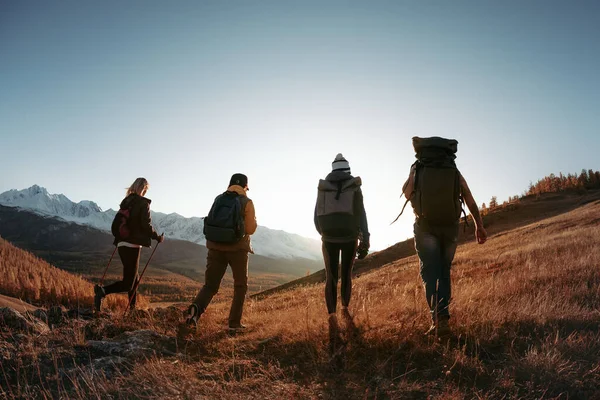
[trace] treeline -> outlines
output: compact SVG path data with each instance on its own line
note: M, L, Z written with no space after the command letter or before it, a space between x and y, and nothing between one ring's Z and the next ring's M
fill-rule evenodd
M587 190L600 189L600 171L588 170L583 169L579 175L575 174L570 174L564 175L560 172L559 175L551 174L539 180L535 183L530 183L528 190L521 195L509 196L507 200L502 203L499 203L496 196L493 196L487 206L483 203L480 210L484 216L490 211L497 209L504 209L508 207L515 207L525 196L539 196L545 193L556 193L568 191L582 193Z
M14 246L0 237L0 294L18 298L29 303L40 306L48 306L60 304L69 307L91 307L93 303L93 288L91 283L77 276L73 275L54 266L28 252ZM111 296L106 299L106 306L111 309L120 309L126 306L127 300L126 296Z
M71 306L78 302L91 306L93 292L92 285L81 278L70 274L51 265L30 253L20 249L0 238L0 293L21 299L27 302L35 304L54 304L58 303Z
M575 174L569 174L565 176L561 173L557 176L553 174L547 176L535 183L531 183L527 192L526 195L539 195L545 193L553 193L567 191L584 191L586 190L600 188L600 171L595 171L591 169L587 170L584 169L579 175Z

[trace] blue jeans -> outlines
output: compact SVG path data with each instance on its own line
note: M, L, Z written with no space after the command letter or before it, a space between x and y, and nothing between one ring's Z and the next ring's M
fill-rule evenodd
M440 227L430 227L424 228L415 223L414 230L415 247L420 261L420 273L424 284L426 297L429 306L431 311L432 318L435 322L437 318L449 318L449 312L448 308L451 298L451 281L450 274L451 266L457 246L458 226Z

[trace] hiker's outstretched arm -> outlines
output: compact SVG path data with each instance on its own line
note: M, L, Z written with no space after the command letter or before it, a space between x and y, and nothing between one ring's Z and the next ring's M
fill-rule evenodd
M355 196L356 196L355 203L358 207L357 211L359 219L359 228L361 235L361 244L368 248L370 245L370 236L367 219L366 212L364 205L364 198L361 190L358 189Z
M478 243L483 244L487 239L487 234L484 228L482 219L476 202L475 201L466 181L461 173L460 178L460 182L462 194L465 202L475 222L476 226L476 236Z
M479 211L477 204L475 201L466 181L462 175L460 175L460 183L463 197L468 208L477 226L483 226L483 224Z

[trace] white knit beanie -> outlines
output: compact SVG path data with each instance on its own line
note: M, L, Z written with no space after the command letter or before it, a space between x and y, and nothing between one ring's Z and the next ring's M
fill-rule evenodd
M349 173L351 172L350 167L348 162L340 152L335 158L335 159L332 163L332 171L340 171Z

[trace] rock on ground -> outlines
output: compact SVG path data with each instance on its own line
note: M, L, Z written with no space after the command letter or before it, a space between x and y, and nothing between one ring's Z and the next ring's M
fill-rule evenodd
M0 310L0 329L16 333L20 333L24 332L31 333L43 334L49 331L48 325L31 316L27 318L17 311L8 307L2 307Z
M176 339L159 334L151 330L138 330L126 332L110 340L92 340L88 341L88 347L93 350L111 356L115 356L124 357L129 359L146 358L156 355L162 355L171 356L176 355Z

